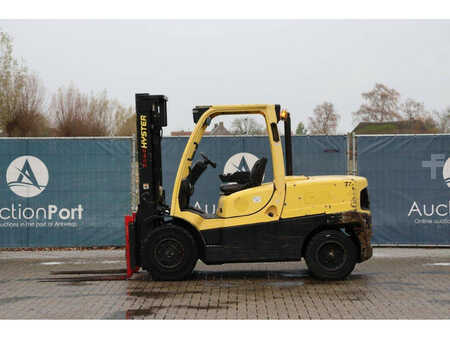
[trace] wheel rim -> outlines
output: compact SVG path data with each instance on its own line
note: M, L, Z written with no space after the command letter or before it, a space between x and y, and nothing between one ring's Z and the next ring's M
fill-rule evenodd
M157 263L162 267L166 269L173 269L182 264L184 257L184 249L182 243L175 238L170 238L168 239L162 239L155 245L154 254Z
M334 271L338 270L344 266L347 259L347 252L344 246L340 243L336 241L327 241L321 245L318 249L316 253L316 259L319 264L325 269L329 271Z

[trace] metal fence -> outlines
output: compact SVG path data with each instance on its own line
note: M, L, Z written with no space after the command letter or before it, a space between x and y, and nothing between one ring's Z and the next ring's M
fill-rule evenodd
M82 247L124 245L123 216L137 207L137 168L134 137L120 138L0 138L0 247ZM293 173L298 175L357 174L368 178L373 217L375 243L394 245L449 245L450 235L449 197L450 179L450 135L396 135L374 136L360 135L353 137L342 136L293 136ZM264 181L272 181L273 173L267 137L243 136L239 137L206 137L202 139L194 163L202 151L218 164L216 169L209 168L198 181L191 203L209 213L214 213L219 196L219 174L241 169L249 169L258 158L267 157L268 161ZM165 137L162 142L163 154L163 183L169 204L179 162L188 139L184 137Z

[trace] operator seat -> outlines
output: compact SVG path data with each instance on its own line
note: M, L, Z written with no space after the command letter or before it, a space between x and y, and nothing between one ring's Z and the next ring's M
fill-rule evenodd
M261 185L264 174L267 161L267 158L263 157L255 162L252 169L251 169L249 181L244 184L234 183L228 184L224 184L220 185L220 189L225 195L229 195L236 192L246 189L259 186Z

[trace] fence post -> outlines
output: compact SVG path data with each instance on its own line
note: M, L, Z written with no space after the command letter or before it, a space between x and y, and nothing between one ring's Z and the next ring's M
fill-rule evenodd
M346 175L350 175L351 174L350 167L350 134L347 134L346 141L347 141L346 148Z
M357 158L356 149L356 137L355 133L352 133L352 142L353 140L352 149L352 155L353 165L352 172L353 170L353 175L357 175L357 165L356 156Z

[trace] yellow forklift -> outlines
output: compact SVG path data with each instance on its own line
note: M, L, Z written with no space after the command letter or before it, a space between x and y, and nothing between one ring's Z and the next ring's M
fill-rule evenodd
M257 262L300 261L303 257L312 275L320 279L333 280L343 279L353 271L355 265L372 257L371 236L371 217L366 178L355 176L294 176L292 166L292 151L290 114L274 104L197 106L193 110L194 129L187 143L180 161L174 184L170 208L166 203L162 182L161 140L163 127L167 126L167 98L162 95L136 94L137 130L137 147L139 167L139 203L137 213L126 217L126 248L128 277L141 268L148 271L154 280L182 280L190 275L199 259L206 264ZM263 116L270 145L272 164L264 157L255 162L248 172L219 175L222 182L217 211L213 216L193 206L190 200L198 179L209 166L216 167L216 163L205 154L200 153L201 159L193 163L197 149L206 130L213 120L221 115L255 114ZM273 165L273 182L262 183L266 165ZM278 122L284 123L285 155L278 129Z

